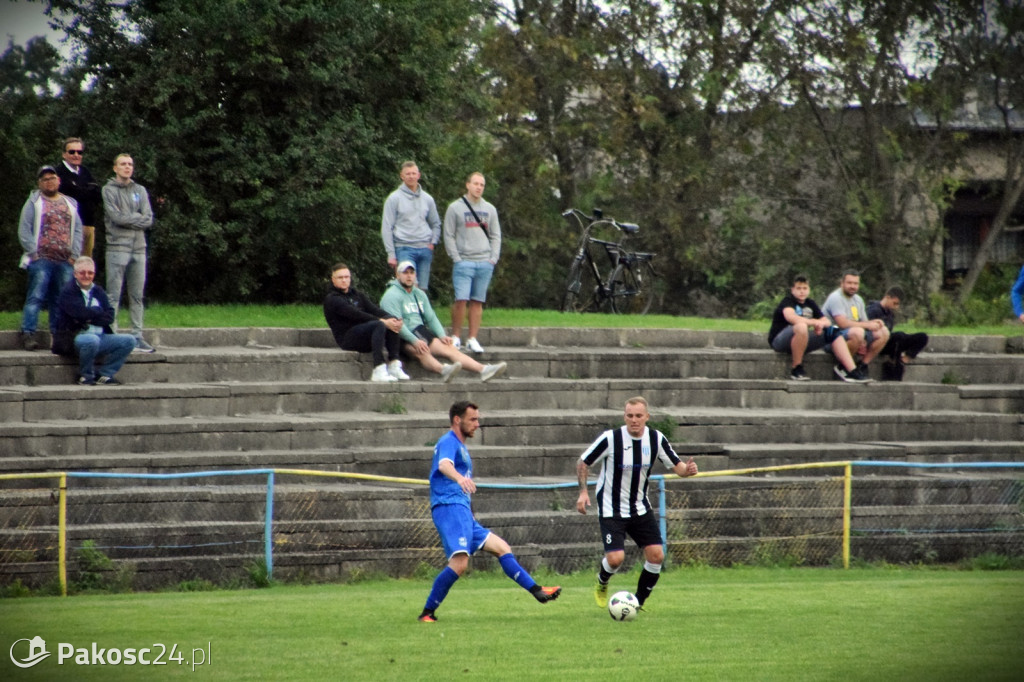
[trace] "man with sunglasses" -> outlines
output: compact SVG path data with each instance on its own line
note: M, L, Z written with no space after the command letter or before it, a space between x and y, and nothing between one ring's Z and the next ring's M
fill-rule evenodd
M83 164L84 144L81 138L69 137L64 141L63 162L55 167L60 182L59 191L63 194L72 198L78 203L78 212L82 225L83 238L82 255L92 257L95 240L95 213L101 201L100 187L87 167Z
M82 246L82 231L76 201L59 193L59 178L54 167L47 165L37 170L37 189L32 191L21 212L18 234L23 253L19 265L28 272L28 288L21 323L21 342L25 350L32 351L39 347L35 335L40 311L44 304L48 311L51 334L56 331L54 312L60 291L72 278L72 263L80 255Z

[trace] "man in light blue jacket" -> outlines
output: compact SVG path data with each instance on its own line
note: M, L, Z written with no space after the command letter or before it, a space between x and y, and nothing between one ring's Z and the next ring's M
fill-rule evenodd
M396 270L396 279L390 282L380 302L380 307L390 314L401 318L403 323L399 335L407 352L418 360L423 367L429 371L440 374L445 382L449 381L462 369L480 374L481 381L488 381L504 373L506 366L504 362L484 365L464 354L453 345L453 339L444 333L444 329L432 307L425 292L416 287L416 266L410 261L401 261ZM443 365L435 356L450 360L451 364Z
M420 172L415 162L407 161L402 164L400 175L403 184L388 196L383 208L381 231L389 265L393 268L401 261L413 261L418 274L418 287L427 291L434 249L441 239L441 222L434 199L420 186Z

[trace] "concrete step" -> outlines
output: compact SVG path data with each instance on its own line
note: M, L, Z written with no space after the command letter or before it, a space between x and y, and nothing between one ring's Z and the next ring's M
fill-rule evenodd
M601 409L621 404L639 390L635 379L501 379L485 384L473 379L451 383L410 381L397 384L370 384L360 381L321 381L179 382L171 384L141 384L110 387L62 386L0 388L0 417L4 423L47 421L57 416L65 420L100 420L129 417L205 418L262 414L279 415L353 411L445 413L453 401L466 398L475 400L490 412L530 406L536 409ZM642 389L656 415L662 405L803 410L850 410L869 404L873 409L930 411L957 410L1019 414L1016 403L1024 400L1024 386L964 387L909 383L854 385L820 382L796 382L777 380L689 379L660 379L644 380Z
M416 443L429 448L447 428L446 415L435 412L398 415L353 411L279 415L271 414L216 418L112 418L96 421L58 419L0 425L0 438L4 445L4 457L58 457L125 452L300 450L345 447L398 447ZM952 440L1024 441L1024 417L1017 415L947 411L919 412L904 410L793 410L702 407L673 407L656 410L657 419L674 424L672 442L736 443L825 443ZM540 410L483 411L482 426L477 442L484 445L545 446L590 442L603 429L621 424L621 410ZM470 394L486 406L486 395ZM843 459L830 451L825 459ZM483 390L501 390L484 384Z

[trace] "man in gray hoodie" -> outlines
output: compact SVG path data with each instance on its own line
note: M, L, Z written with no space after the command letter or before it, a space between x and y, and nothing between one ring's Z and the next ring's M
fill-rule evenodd
M448 205L443 227L445 247L453 262L453 282L455 298L452 308L452 332L456 347L460 347L461 329L468 305L468 334L467 349L475 353L485 352L477 339L482 319L482 312L491 279L500 255L501 241L501 231L496 208L482 197L486 184L482 172L473 172L466 179L466 195Z
M411 261L401 261L396 270L396 279L389 283L380 302L380 307L390 314L402 319L402 326L399 335L407 352L416 358L426 370L440 374L445 382L449 381L462 369L480 374L482 382L502 375L507 367L505 362L483 365L455 348L452 338L445 335L444 329L432 307L425 292L416 287L416 267ZM435 356L449 360L452 364L443 365Z
M389 195L383 207L381 232L390 267L394 268L401 261L413 261L418 275L418 286L425 291L428 287L434 248L441 240L441 222L434 199L419 185L420 173L416 163L412 161L407 161L402 164L400 175L403 184Z
M147 245L145 232L153 225L153 216L147 190L132 180L134 165L132 157L127 154L120 154L115 158L114 167L115 177L109 180L102 190L106 227L106 291L115 312L115 321L112 326L116 331L116 318L123 284L127 278L127 291L130 303L131 333L136 338L136 351L150 353L156 350L143 339L144 307L143 303L146 274Z

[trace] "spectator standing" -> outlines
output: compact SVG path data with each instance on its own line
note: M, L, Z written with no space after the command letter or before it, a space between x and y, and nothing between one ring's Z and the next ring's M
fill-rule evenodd
M374 366L370 380L376 382L389 382L411 379L404 371L399 357L400 339L398 334L402 327L402 319L376 306L365 294L352 287L352 273L345 263L337 263L331 269L331 286L323 302L324 315L338 346L344 350L372 353Z
M117 385L121 383L114 377L136 346L136 340L132 335L114 333L111 326L115 317L115 312L104 290L94 283L96 271L93 259L81 256L74 263L74 280L68 283L61 292L58 304L58 327L54 339L53 352L62 355L78 355L79 371L76 383L82 385Z
M482 320L482 312L490 282L500 255L501 233L497 210L493 205L482 198L486 183L483 173L474 172L466 180L466 195L448 205L443 228L445 248L453 262L453 281L455 300L452 309L452 334L456 348L460 347L463 321L468 307L468 332L467 349L476 353L484 352L477 339Z
M403 324L399 335L405 343L405 350L412 355L429 371L440 374L446 384L462 369L480 374L481 380L486 382L504 373L506 366L505 362L484 365L464 354L454 346L452 338L444 334L444 330L428 299L427 293L415 286L416 278L415 265L410 261L402 261L398 266L395 279L388 286L380 302L381 309L402 319ZM442 365L435 356L450 360L452 364Z
M39 347L35 337L40 309L45 305L49 313L49 325L52 336L56 331L55 311L60 292L72 279L74 262L81 252L83 236L76 201L59 192L59 177L53 166L45 165L37 170L37 189L31 192L21 212L18 234L23 253L19 265L28 272L28 288L21 323L21 343L25 350L32 351Z
M858 367L864 375L868 375L868 365L884 348L889 338L889 331L881 320L871 320L867 318L866 306L862 297L858 294L860 283L860 273L855 270L847 270L842 276L839 287L828 296L821 310L840 328L842 334L848 342L849 349L855 358L861 355L862 359Z
M83 164L84 144L81 138L69 137L64 141L63 162L55 167L60 180L59 192L74 199L78 205L78 213L82 226L83 238L82 255L92 257L95 240L96 211L102 200L100 187L87 167Z
M383 207L381 232L390 268L394 269L400 261L411 261L415 264L418 275L418 286L425 291L428 287L434 249L441 239L441 223L434 199L420 185L420 172L416 163L412 161L406 161L401 165L400 176L402 184L387 197Z
M889 359L883 363L883 380L892 380L901 381L906 364L913 361L929 342L929 336L923 332L910 334L893 330L895 322L895 313L900 308L904 293L901 287L893 286L888 289L881 300L870 302L867 307L867 315L869 319L882 321L890 333L889 340L879 353Z
M791 379L799 381L811 380L803 366L803 359L806 354L829 345L838 363L835 368L836 375L844 381L862 383L871 380L857 368L847 345L847 341L828 317L821 310L814 300L809 298L810 288L806 275L797 275L794 279L790 294L784 297L775 309L768 336L769 345L777 352L790 352L792 362Z
M1024 267L1022 267L1015 282L1011 288L1011 301L1014 313L1019 321L1024 322Z
M134 164L132 157L127 154L119 154L114 161L114 176L104 186L102 192L106 225L106 272L107 292L115 313L113 329L117 330L117 314L123 286L126 286L130 306L131 334L136 340L136 352L152 353L156 350L143 337L144 313L144 295L147 261L147 246L146 233L154 222L147 189L133 180Z

